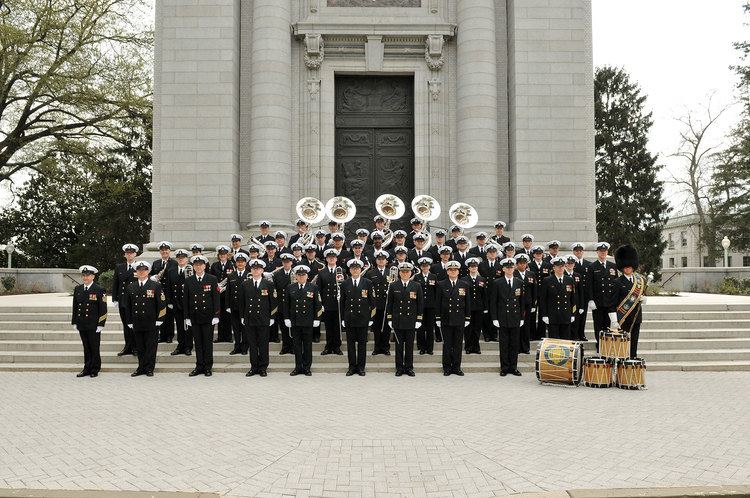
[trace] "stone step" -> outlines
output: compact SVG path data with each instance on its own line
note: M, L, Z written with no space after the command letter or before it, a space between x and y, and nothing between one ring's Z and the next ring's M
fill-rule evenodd
M683 339L639 339L639 351L684 349L697 350L722 349L750 349L750 336L741 338ZM0 352L27 351L67 351L77 353L81 351L81 342L76 333L64 333L64 339L44 340L21 338L25 332L18 332L19 339L0 340ZM123 342L120 338L113 335L105 335L99 348L103 352L116 352L122 350ZM483 352L498 352L500 343L480 341L480 347ZM214 352L229 353L234 347L234 343L214 343ZM176 342L160 344L159 349L163 351L170 351L176 347ZM272 342L269 346L270 352L278 352L281 348L281 344ZM313 343L313 351L321 351L324 347L324 341L319 343ZM594 348L592 340L585 347L587 351ZM535 350L538 343L532 340L531 349ZM371 338L368 344L368 350L372 350L373 344ZM346 341L343 341L342 350L346 350Z
M690 362L647 362L648 372L663 371L750 371L750 361L692 361ZM60 363L45 362L43 363L24 363L0 364L0 372L79 372L82 366L80 362ZM246 364L214 362L213 372L237 375L244 375L250 367ZM312 371L316 374L328 373L341 375L347 371L347 364L321 364L314 357ZM193 369L194 365L174 363L170 364L157 362L155 372L159 374L168 373L176 373L185 374ZM462 370L467 373L499 373L499 366L490 364L476 364L463 363ZM102 373L130 374L135 368L135 364L119 364L103 362ZM395 368L393 364L372 364L368 358L367 374L379 373L393 375ZM285 364L272 361L268 369L269 375L287 375L293 367L293 363ZM439 374L443 370L439 364L423 364L415 363L415 372L419 374ZM518 368L527 377L535 378L533 362L519 362Z
M650 350L639 351L639 355L650 362L736 361L745 361L750 360L750 349L714 349L706 350L684 349L675 349L671 350ZM74 363L80 360L83 353L71 351L12 351L8 352L0 352L0 364L15 363ZM466 363L498 363L498 353L489 351L484 354L463 355ZM166 363L190 363L194 362L194 356L171 356L168 351L158 351L158 361ZM117 357L114 351L102 351L102 361L108 363L134 363L136 359L132 356ZM248 363L248 358L243 355L229 355L225 353L218 353L214 355L215 361L230 363ZM440 362L442 349L436 348L433 355L423 355L415 354L414 359L415 363L423 363ZM346 363L346 353L342 356L336 355L323 355L315 354L316 361L323 363ZM382 355L374 356L369 355L373 363L390 363L394 361L393 356L386 356ZM273 361L285 361L292 362L293 355L279 355L271 354ZM533 358L535 355L533 350L530 355L520 355L524 358ZM585 350L586 355L593 355L593 348Z
M694 311L690 310L663 312L653 312L649 310L644 315L645 321L682 320L746 320L750 321L750 311ZM0 311L0 322L40 321L61 322L69 323L71 316L71 312L69 308L64 311L51 311L47 309L42 309L37 311L23 312L8 312ZM109 318L119 322L119 314L115 308L109 308ZM588 318L588 322L592 324L592 318L590 312Z
M644 320L642 324L642 329L649 330L672 329L705 329L718 328L723 329L746 328L750 328L750 318L743 320L730 319L725 320ZM7 330L58 330L66 328L69 324L69 317L67 321L34 320L8 321L0 322L0 331ZM106 328L110 331L122 331L122 324L119 319L107 321ZM592 330L593 326L592 322L588 320L586 330Z

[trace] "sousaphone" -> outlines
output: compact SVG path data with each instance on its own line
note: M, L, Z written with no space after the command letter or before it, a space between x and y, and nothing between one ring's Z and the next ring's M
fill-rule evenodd
M398 196L391 194L382 194L375 200L375 207L377 212L386 219L385 226L383 230L384 237L382 246L385 250L391 243L393 238L393 233L389 227L392 220L400 219L405 214L405 204Z

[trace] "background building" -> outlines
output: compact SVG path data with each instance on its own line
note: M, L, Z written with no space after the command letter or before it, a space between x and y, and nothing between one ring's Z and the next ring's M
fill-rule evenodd
M663 240L667 241L667 246L662 256L663 268L706 267L724 267L723 254L723 248L720 252L721 258L714 262L709 262L707 250L698 248L698 235L699 219L697 214L691 214L671 218L664 227L663 234ZM730 246L728 258L730 267L750 267L750 252L737 252Z
M179 0L157 0L154 105L153 241L167 239L179 244L224 242L229 234L265 219L289 230L297 200L306 195L326 200L336 194L351 197L358 205L358 217L350 224L371 227L376 196L391 192L409 202L414 194L427 193L437 198L445 211L459 199L478 209L481 228L488 229L497 218L509 223L510 235L532 232L539 240L596 241L591 0L555 2L520 0L204 0L198 3ZM450 223L445 214L432 225L446 227Z

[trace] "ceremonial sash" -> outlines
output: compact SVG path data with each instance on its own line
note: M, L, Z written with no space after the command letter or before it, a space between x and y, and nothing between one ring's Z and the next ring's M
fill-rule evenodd
M640 301L641 296L645 294L646 280L640 274L633 272L633 283L626 297L618 304L617 311L618 322L621 326L631 313L640 308L637 305Z

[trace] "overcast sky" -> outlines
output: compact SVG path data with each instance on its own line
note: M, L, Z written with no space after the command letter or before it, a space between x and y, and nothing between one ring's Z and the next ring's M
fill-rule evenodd
M650 139L650 149L661 156L661 161L675 175L681 168L678 160L667 157L678 149L680 126L674 119L685 114L687 109L699 110L713 91L713 106L716 111L734 101L737 78L729 67L739 62L738 53L733 47L732 42L750 39L750 29L742 23L750 21L750 17L743 14L742 6L745 0L593 0L593 41L595 65L615 65L625 68L648 96L646 105L653 113L654 124ZM719 143L724 133L736 124L740 108L735 105L721 120L711 143ZM677 208L684 207L676 196L670 199ZM671 193L675 192L675 186L667 186ZM670 178L669 172L665 172L664 179Z

